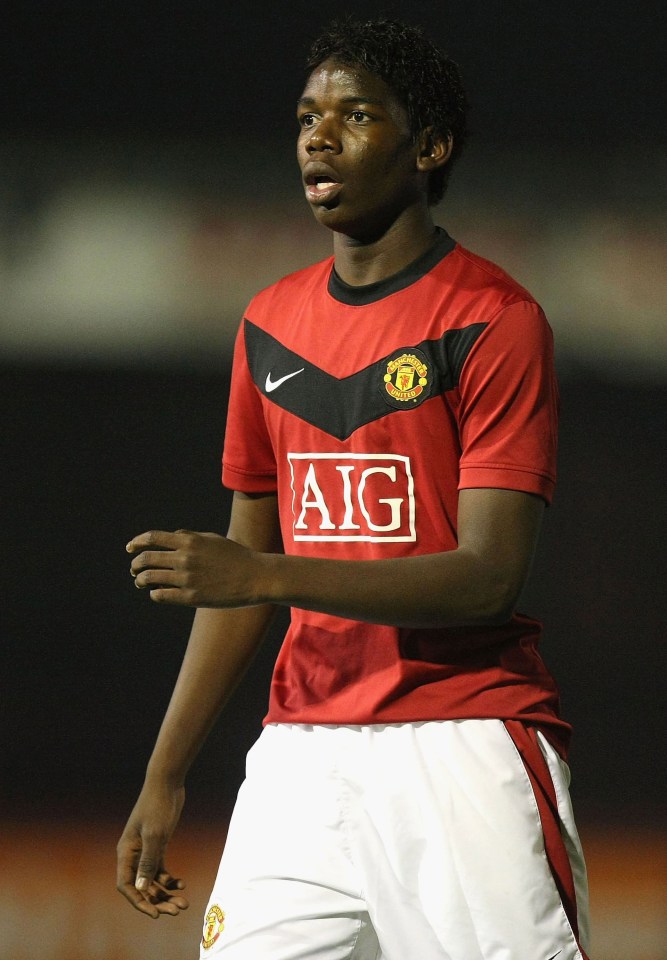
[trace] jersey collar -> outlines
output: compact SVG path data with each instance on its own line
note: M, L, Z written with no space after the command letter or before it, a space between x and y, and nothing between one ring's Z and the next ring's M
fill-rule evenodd
M378 301L411 285L427 274L431 269L454 249L456 243L442 228L436 227L438 235L435 244L417 259L392 276L377 282L360 286L350 285L343 281L332 267L328 283L328 292L335 299L342 303L353 306L362 306Z

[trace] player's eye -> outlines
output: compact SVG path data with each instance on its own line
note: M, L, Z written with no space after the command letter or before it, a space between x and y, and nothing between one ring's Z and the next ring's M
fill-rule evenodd
M299 116L298 120L300 125L304 127L310 127L315 121L315 116L310 113L306 113Z
M368 114L363 111L359 110L354 110L350 115L351 119L357 123L361 123L368 119Z

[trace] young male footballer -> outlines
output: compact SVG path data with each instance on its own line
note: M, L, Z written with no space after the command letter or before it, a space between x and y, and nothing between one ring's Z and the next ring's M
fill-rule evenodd
M515 609L531 565L543 512L554 489L558 400L550 329L534 297L498 267L461 247L431 217L466 137L466 102L457 67L416 29L385 20L335 23L311 48L298 114L298 157L305 196L317 220L333 232L333 257L287 277L256 295L247 309L236 342L222 481L235 492L228 534L149 531L130 540L131 573L153 601L198 608L183 665L138 799L119 844L118 888L136 908L152 917L180 912L188 904L163 859L181 812L186 774L209 730L259 645L276 607L291 607L291 623L275 665L263 732L252 748L204 923L200 957L248 960L587 960L586 871L569 801L566 757L570 727L559 717L557 689L538 652L540 624Z

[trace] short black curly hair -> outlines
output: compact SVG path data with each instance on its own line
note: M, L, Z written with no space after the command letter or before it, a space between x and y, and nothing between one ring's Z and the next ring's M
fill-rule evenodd
M311 44L306 63L308 73L328 58L349 66L360 66L382 79L397 95L407 110L412 136L415 143L425 129L432 128L435 133L452 139L452 152L448 162L430 175L428 199L431 205L438 203L443 197L453 164L461 153L466 136L468 104L458 65L423 35L421 28L385 18L363 21L348 17L334 22Z

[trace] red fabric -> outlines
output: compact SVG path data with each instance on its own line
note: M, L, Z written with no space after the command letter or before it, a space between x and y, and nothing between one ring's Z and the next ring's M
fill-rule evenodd
M542 825L546 855L567 916L584 959L589 960L578 941L579 936L576 891L570 862L561 832L556 793L547 764L540 748L535 729L516 721L506 721L505 725L522 759L533 789Z
M277 491L285 553L305 556L371 560L455 550L459 489L470 487L497 487L537 494L549 502L555 481L557 397L551 332L542 312L530 295L498 267L458 247L404 288L387 293L362 306L336 300L328 287L331 259L290 276L257 295L245 317L298 358L284 370L273 371L272 379L311 363L341 384L338 395L345 398L346 378L377 365L377 390L382 392L387 357L401 357L402 351L482 323L485 327L466 356L456 383L445 390L360 426L344 441L283 408L279 391L265 392L263 375L253 381L242 328L237 340L223 463L223 483L243 492ZM291 626L278 658L272 684L267 722L359 724L473 717L517 718L544 727L565 751L571 729L558 717L558 691L538 652L540 623L518 614L507 625L426 630L403 630L293 609ZM307 391L307 373L299 373L288 384ZM312 406L329 402L321 390L312 394Z

